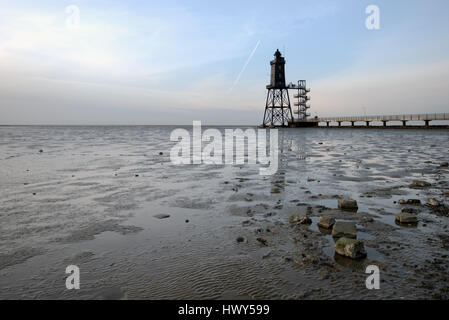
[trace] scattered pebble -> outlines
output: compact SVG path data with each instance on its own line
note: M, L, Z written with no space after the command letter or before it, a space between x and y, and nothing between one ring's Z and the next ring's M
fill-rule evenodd
M160 219L165 219L170 217L170 215L166 214L158 214L154 215L155 218Z
M418 180L414 180L409 186L409 188L423 188L430 187L431 185L431 184L425 181Z
M243 237L239 237L236 239L237 243L241 243L246 242L246 239Z

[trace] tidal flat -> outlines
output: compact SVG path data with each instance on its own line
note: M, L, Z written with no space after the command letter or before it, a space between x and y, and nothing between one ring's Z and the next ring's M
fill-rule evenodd
M2 126L0 134L0 299L449 299L449 167L449 130L339 129L279 129L279 166L275 175L260 176L258 165L175 165L170 162L170 151L175 143L169 140L174 126ZM364 243L367 258L355 260L338 255L334 249L335 241L329 231L317 226L318 218L333 217L338 222L355 222L358 239ZM66 290L65 283L67 265L77 265L80 270L80 290ZM365 285L367 265L380 266L380 290L368 290ZM354 199L358 206L357 212L339 210L338 199ZM395 215L402 212L416 214L417 224L397 223ZM310 217L310 223L300 224L295 217Z

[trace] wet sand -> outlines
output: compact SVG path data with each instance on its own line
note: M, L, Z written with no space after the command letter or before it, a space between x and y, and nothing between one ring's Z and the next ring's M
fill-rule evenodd
M269 177L259 176L259 166L172 165L169 160L171 127L0 127L0 299L47 299L420 299L448 299L449 219L444 212L424 204L430 196L448 206L449 168L439 165L449 160L449 130L286 129L278 132L281 150L278 173ZM334 239L315 224L321 215L331 216L340 221L354 221L357 225L357 237L364 242L368 255L366 259L355 261L334 254ZM381 290L366 290L364 268L370 264L379 265L381 272ZM81 290L65 289L65 267L70 264L78 265L81 272ZM394 217L404 206L419 210L417 226L396 225ZM356 214L337 210L337 200L343 197L356 199L360 208ZM299 225L288 222L291 214L307 215L312 218L312 225ZM409 186L414 179L430 182L430 187L415 189ZM420 199L423 204L415 206L398 204L400 199Z

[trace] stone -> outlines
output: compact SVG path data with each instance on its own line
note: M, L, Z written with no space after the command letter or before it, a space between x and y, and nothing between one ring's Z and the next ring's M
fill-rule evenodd
M289 221L291 223L295 223L299 222L299 215L297 214L292 214L294 215L290 216Z
M436 199L432 198L427 198L427 204L431 206L439 206L440 204Z
M413 208L406 207L402 208L401 212L404 213L418 214L419 212L418 210L414 208Z
M447 192L444 192L444 195L449 197L449 191L445 191Z
M361 259L366 257L367 255L363 242L359 240L346 238L347 237L341 237L336 243L334 249L335 247L335 252L340 255L348 257L352 259Z
M395 214L396 221L403 224L414 224L418 222L417 220L417 216L413 214L405 212L399 214Z
M257 238L256 241L260 244L264 246L268 246L268 241L265 239L261 238Z
M154 215L155 218L160 219L165 219L170 217L170 215L166 214L158 214Z
M421 203L422 202L418 199L407 199L409 200L400 199L398 202L398 203L403 205L405 204L416 205L420 205Z
M241 243L246 242L246 239L243 237L239 237L236 239L237 243Z
M320 216L317 224L318 224L319 227L326 229L331 229L335 223L336 221L334 218L325 216Z
M356 201L352 199L339 199L338 202L338 207L340 210L349 211L356 211L358 210L358 206Z
M336 222L333 227L332 231L332 235L334 238L338 238L343 237L354 239L357 237L356 234L356 224L352 222Z
M311 217L306 216L302 216L299 221L299 224L311 224L312 222L313 221L309 218Z
M444 167L449 167L449 163L447 162L443 162L439 164L441 165L439 166Z
M431 185L431 184L425 181L418 180L414 180L409 186L411 188L421 188L430 187Z

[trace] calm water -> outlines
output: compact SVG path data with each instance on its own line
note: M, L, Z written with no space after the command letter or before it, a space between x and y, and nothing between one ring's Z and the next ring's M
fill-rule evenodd
M299 289L292 284L308 280L289 267L279 267L279 260L260 258L269 253L263 249L241 249L235 241L246 218L238 209L265 204L271 208L280 204L269 221L274 224L288 219L289 205L293 200L336 208L335 195L352 197L358 201L360 210L371 214L383 224L394 226L394 214L399 209L393 201L403 198L435 196L444 201L442 190L448 187L448 171L439 168L439 163L449 160L449 130L435 130L289 129L279 131L280 156L278 173L266 178L259 175L258 166L174 165L169 162L170 132L176 127L160 126L125 127L0 127L0 298L287 298L296 297ZM75 264L80 267L82 289L75 293L65 289L65 266ZM426 235L446 232L447 220L429 215L434 225L413 230L399 229L411 237L418 231ZM418 192L405 187L415 178L439 184L439 188ZM290 251L289 245L280 241L275 251ZM170 214L168 219L156 219L155 214ZM398 187L383 194L381 188ZM347 293L349 297L357 297L357 293ZM310 282L307 287L313 289L314 283ZM327 286L324 281L315 286Z

